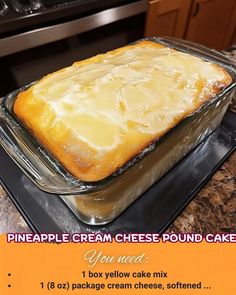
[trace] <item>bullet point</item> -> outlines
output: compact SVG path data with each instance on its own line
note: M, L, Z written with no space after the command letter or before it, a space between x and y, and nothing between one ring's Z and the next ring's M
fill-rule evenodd
M11 273L8 273L8 276L11 276Z
M8 287L10 288L11 286L9 283Z

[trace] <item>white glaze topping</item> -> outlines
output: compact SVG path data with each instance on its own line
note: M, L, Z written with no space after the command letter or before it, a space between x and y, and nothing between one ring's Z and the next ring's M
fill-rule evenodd
M77 64L58 72L42 80L33 87L34 95L50 104L51 108L55 111L57 118L71 129L77 137L94 147L98 147L102 150L110 149L117 145L125 134L134 132L152 135L158 134L174 121L176 117L190 109L200 100L211 94L214 85L225 78L224 73L212 64L195 57L167 48L141 47L132 47L117 55L110 54L95 63L82 65Z

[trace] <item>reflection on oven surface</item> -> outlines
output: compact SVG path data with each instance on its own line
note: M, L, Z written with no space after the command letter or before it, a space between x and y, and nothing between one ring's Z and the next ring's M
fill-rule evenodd
M0 89L0 97L47 74L58 69L71 64L75 61L83 59L127 44L143 37L145 17L145 13L147 9L147 0L109 0L109 1L97 0L8 0L10 1L0 0L0 78L2 82Z
M7 14L8 10L8 6L5 1L1 0L0 1L0 16L3 16Z
M33 11L38 10L43 7L43 1L39 0L12 0L10 1L12 5L16 12L25 12L25 13Z
M0 0L0 38L3 37L12 35L17 30L22 29L26 30L34 26L56 23L55 22L68 20L70 18L76 18L91 14L111 8L139 1L135 0L111 0L107 1L99 0L8 0L10 1Z

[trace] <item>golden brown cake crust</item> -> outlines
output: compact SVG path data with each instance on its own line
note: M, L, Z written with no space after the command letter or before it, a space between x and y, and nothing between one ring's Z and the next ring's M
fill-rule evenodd
M19 94L14 105L14 112L19 119L54 157L58 159L69 172L79 179L86 181L98 181L110 175L130 159L139 153L152 142L160 137L190 114L198 109L205 101L210 99L223 88L232 82L231 76L221 67L178 52L151 41L142 41L137 44L123 47L116 50L74 63L72 66L48 75L25 91ZM201 66L207 69L200 73L196 78L190 66L194 66L201 71ZM181 75L182 60L188 74ZM170 89L173 85L164 85L169 81L173 81L175 89ZM170 70L172 60L174 64L174 72ZM208 82L204 76L208 76L214 82ZM155 99L152 94L159 93L160 88L160 95ZM109 95L109 87L113 87ZM94 79L89 76L97 75ZM167 95L162 97L165 90ZM144 94L138 96L142 90ZM155 57L155 50L157 55L159 59ZM74 91L69 91L71 86ZM145 72L148 68L149 74ZM187 98L191 96L191 101Z

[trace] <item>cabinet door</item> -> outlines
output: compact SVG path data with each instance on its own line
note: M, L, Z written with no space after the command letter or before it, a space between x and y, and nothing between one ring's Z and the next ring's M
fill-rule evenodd
M236 44L236 0L235 2L234 8L233 10L230 18L228 24L224 37L222 45L222 48L228 48L233 45Z
M184 37L185 30L190 9L191 4L191 0L154 0L149 2L149 4L146 21L145 35L148 37L157 36L170 36L182 38Z
M185 38L189 40L206 45L206 46L218 49L223 49L223 40L225 35L227 31L228 23L234 8L235 0L194 0L191 11L190 16L187 32Z

